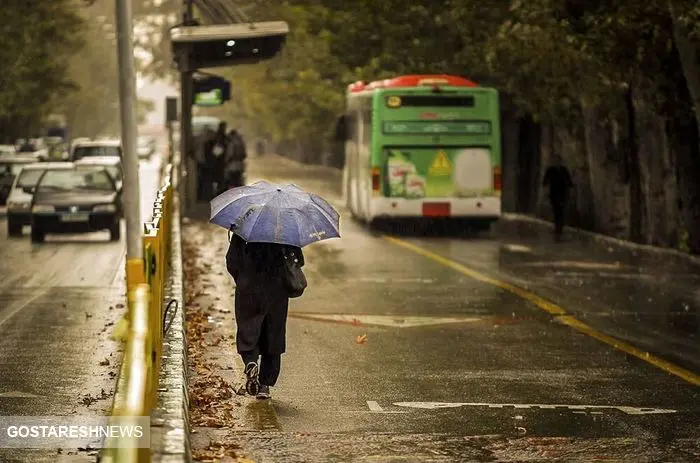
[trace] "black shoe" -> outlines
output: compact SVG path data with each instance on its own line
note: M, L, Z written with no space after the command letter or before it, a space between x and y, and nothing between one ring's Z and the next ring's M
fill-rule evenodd
M271 398L270 390L270 386L266 385L260 385L259 390L256 395L256 398L262 400L266 400Z
M260 384L258 378L259 366L254 362L249 362L246 366L244 371L247 379L245 388L248 394L253 396L257 395L260 388Z

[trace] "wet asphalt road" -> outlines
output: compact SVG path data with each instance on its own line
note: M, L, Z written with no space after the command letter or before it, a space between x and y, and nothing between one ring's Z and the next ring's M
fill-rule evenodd
M114 323L123 315L125 295L124 278L125 230L122 222L122 241L113 243L109 241L107 232L79 235L48 235L45 244L31 244L26 228L23 238L8 238L6 221L3 217L0 221L0 344L0 416L23 415L105 415L110 407L119 361L118 344L109 339ZM0 461L95 461L95 452L65 450L60 455L54 451L0 450ZM140 173L142 218L149 218L158 183L160 158L141 163Z
M304 296L291 302L287 348L272 407L252 401L241 409L242 429L224 437L241 443L248 455L258 461L674 461L700 461L700 364L697 315L700 304L698 267L663 256L568 237L556 243L545 229L505 221L489 233L477 237L444 232L431 237L393 232L396 242L357 223L341 207L342 237L305 248L309 286ZM251 161L249 180L293 181L339 204L340 175L329 169L298 166L289 161L268 157ZM537 305L553 302L565 315L552 315ZM611 346L617 340L627 341L637 356ZM225 240L225 231L211 227L212 240ZM509 283L529 291L517 295L508 290ZM229 298L230 288L221 288L221 298Z

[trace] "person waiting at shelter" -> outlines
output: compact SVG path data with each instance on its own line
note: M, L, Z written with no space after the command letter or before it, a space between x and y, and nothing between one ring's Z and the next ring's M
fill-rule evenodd
M244 180L245 160L247 156L246 146L242 136L236 129L232 129L228 135L228 143L225 162L225 188L230 188L244 185Z
M224 183L224 160L228 142L226 131L226 122L221 122L213 137L206 142L204 146L204 170L203 174L204 190L204 199L211 200Z

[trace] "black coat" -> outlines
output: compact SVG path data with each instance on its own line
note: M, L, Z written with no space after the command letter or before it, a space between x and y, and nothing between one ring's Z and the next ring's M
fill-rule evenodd
M284 266L282 253L286 246L267 243L248 243L233 233L226 257L227 269L236 282L235 301L235 313L237 325L237 352L255 352L274 355L284 353L286 348L286 324L289 298L282 279ZM300 248L288 247L293 251L303 266L303 255Z

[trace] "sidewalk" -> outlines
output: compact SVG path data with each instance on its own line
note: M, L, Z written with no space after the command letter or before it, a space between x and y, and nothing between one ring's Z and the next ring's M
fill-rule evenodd
M233 282L225 267L225 255L228 248L227 233L222 229L207 223L208 204L200 204L195 212L197 220L187 219L183 220L183 254L186 295L186 322L188 351L191 445L193 459L197 461L247 462L233 433L251 427L256 429L256 417L265 417L272 405L244 396L235 395L234 388L242 376L242 362L236 353L235 336L236 328L233 313Z

